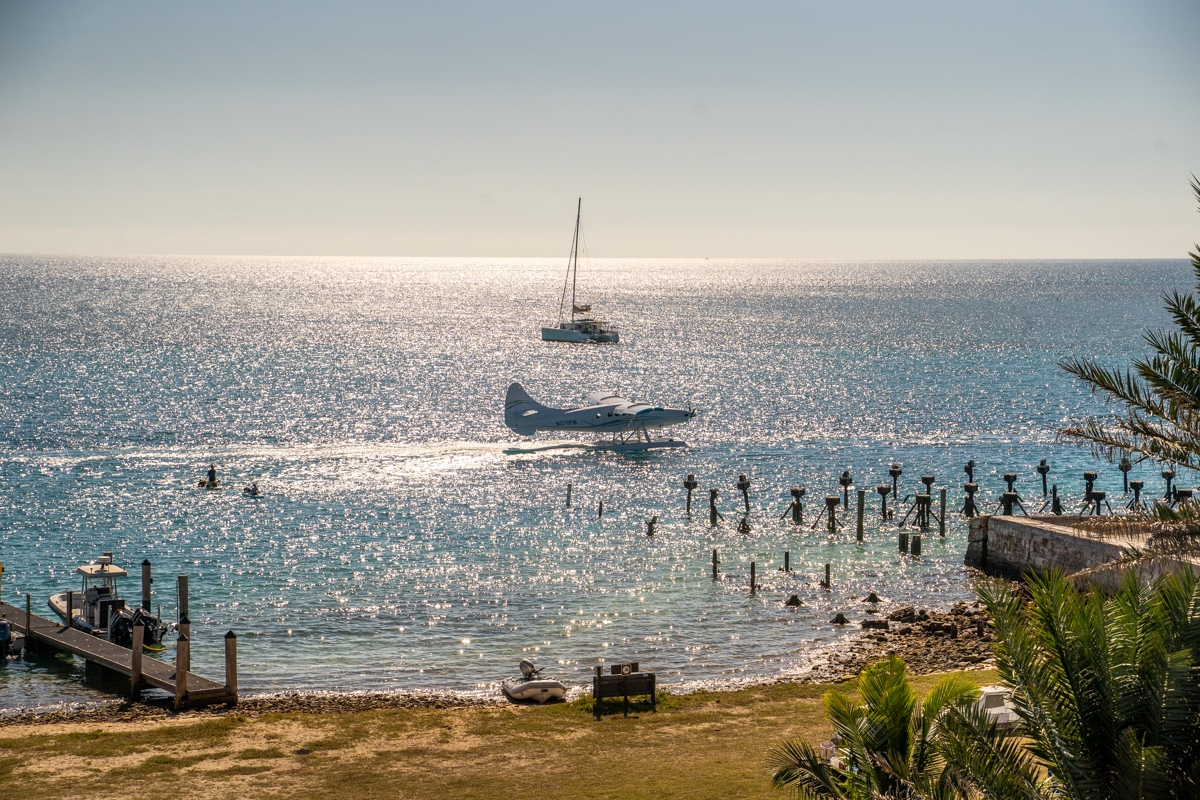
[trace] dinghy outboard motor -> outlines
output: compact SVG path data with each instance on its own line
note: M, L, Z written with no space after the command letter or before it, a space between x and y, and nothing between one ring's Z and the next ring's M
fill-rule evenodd
M524 657L520 662L519 666L522 674L526 679L531 679L537 676L540 671L532 660Z

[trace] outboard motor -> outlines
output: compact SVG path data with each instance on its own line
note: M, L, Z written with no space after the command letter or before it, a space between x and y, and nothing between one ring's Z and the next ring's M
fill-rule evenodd
M536 677L539 671L533 661L527 658L523 658L520 662L520 670L523 676L528 679Z

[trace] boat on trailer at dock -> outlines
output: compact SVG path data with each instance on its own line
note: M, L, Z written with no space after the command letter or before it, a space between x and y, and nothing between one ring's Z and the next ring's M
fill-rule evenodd
M126 570L113 564L112 552L106 552L93 563L78 567L74 572L81 576L81 591L60 592L50 596L48 603L50 608L66 625L127 648L132 648L134 625L143 624L143 647L153 650L162 648L162 640L168 629L159 616L152 613L150 605L150 563L147 559L142 565L142 605L130 610L118 591L117 580L130 575Z

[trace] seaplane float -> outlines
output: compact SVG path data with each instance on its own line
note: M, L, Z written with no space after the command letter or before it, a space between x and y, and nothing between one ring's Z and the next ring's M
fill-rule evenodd
M652 449L686 447L685 442L671 438L652 439L649 432L689 421L697 415L695 410L668 409L626 399L607 391L596 391L586 397L582 406L569 409L553 409L537 402L515 381L508 388L505 401L505 425L520 435L531 436L540 431L585 431L611 434L611 439L600 439L590 448L620 451L639 451Z

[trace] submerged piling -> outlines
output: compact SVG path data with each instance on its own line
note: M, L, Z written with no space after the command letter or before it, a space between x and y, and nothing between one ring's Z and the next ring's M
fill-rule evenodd
M939 524L939 536L946 536L946 511L947 491L943 486L939 493L939 514L938 518Z
M860 488L857 492L857 518L856 537L858 542L862 542L864 537L864 520L865 498L866 491Z

